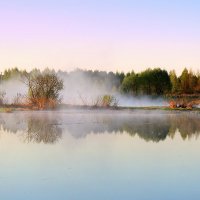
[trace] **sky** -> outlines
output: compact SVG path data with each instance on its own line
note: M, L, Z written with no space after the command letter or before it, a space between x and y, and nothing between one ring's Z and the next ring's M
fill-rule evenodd
M87 69L113 71L140 71L150 67L160 67L169 70L174 69L179 73L186 67L195 71L200 70L200 28L199 24L200 18L200 1L196 0L167 0L163 1L157 0L103 0L99 1L91 0L8 0L4 1L0 1L0 72L7 68L16 67L29 70L36 67L42 69L46 67L70 71L76 68Z

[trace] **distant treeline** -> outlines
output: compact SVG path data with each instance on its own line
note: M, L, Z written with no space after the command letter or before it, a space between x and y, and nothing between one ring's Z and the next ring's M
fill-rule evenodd
M41 73L50 72L56 74L63 79L72 76L70 75L82 74L86 78L91 80L95 84L100 85L102 84L106 86L111 90L119 91L127 94L140 95L160 95L171 94L175 95L182 94L200 94L200 72L195 73L191 70L185 68L182 72L180 76L177 76L175 70L168 72L159 68L153 69L148 69L139 73L135 73L134 71L127 73L119 72L115 72L117 73L111 72L86 70L82 70L78 69L74 71L70 72L66 72L60 70L56 72L53 70L46 69L42 72L38 69L34 69L29 73L32 74L40 72ZM28 73L25 70L20 70L17 68L12 69L8 69L3 72L0 76L0 82L10 80L14 78L19 78Z
M182 72L182 73L179 77L177 76L175 71L174 70L169 73L165 70L163 70L159 68L154 68L156 69L148 69L140 73L136 73L132 72L127 74L126 75L123 80L121 87L122 91L126 92L127 93L131 93L136 95L139 94L155 95L172 94L193 94L200 93L200 75L199 73L195 74L192 70L189 71L185 68Z

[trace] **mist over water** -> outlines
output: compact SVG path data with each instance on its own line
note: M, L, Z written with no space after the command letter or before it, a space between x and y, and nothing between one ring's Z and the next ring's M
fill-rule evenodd
M118 106L129 107L137 107L158 106L165 106L169 104L163 98L159 97L154 98L150 96L140 96L126 95L121 93L119 86L117 89L116 85L120 86L120 80L114 76L111 75L109 76L102 72L102 74L98 75L100 78L93 77L85 71L78 70L68 73L57 72L58 76L63 80L64 85L64 89L60 92L60 96L63 104L67 104L74 105L86 105L90 106L94 105L98 98L106 95L110 95L116 98L117 103L118 101ZM19 94L22 96L26 96L28 92L28 88L20 77L16 77L6 81L2 81L0 85L0 92L5 92L4 102L10 104L14 102L14 98Z
M48 111L32 112L17 112L10 114L0 114L0 127L4 130L13 133L20 131L24 132L24 137L28 142L34 141L38 143L42 142L45 143L53 143L57 142L61 139L63 134L69 134L75 138L84 138L88 135L93 134L103 134L107 133L112 134L117 134L121 133L133 136L137 135L144 140L158 142L169 137L173 138L178 131L183 139L190 138L197 138L200 133L200 123L199 125L200 115L196 113L181 113L161 111L121 111L81 110L69 110L67 111L56 111L52 112Z
M26 85L24 84L20 78L13 78L13 79L6 81L2 81L0 84L0 92L1 92L5 93L5 97L4 102L9 104L13 103L14 99L17 95L17 94L21 94L23 96L27 94L28 89Z
M128 107L140 107L157 106L167 106L168 104L167 100L161 97L153 97L144 95L142 96L135 96L127 95L117 94L115 95L119 102L119 106Z
M92 199L99 200L105 199L112 200L120 200L124 199L128 200L137 199L143 200L152 199L176 200L178 199L187 200L191 197L195 200L199 200L199 184L200 178L198 174L200 163L199 155L200 137L200 115L196 112L179 112L136 110L78 110L68 109L70 110L50 111L18 111L11 113L0 113L0 195L1 199L6 200L16 199L23 200L41 200L45 199L52 200L59 199L63 200L67 199L82 200Z
M99 96L110 93L112 94L112 91L109 91L109 88L108 88L103 84L96 83L89 79L85 77L84 76L84 75L73 75L68 78L65 78L64 81L64 89L61 93L61 95L63 98L63 103L72 104L82 105L84 104L91 105Z
M113 87L113 83L119 82L119 81L116 77L112 79L102 82L98 82L98 80L92 79L89 77L84 73L80 71L79 73L72 73L68 76L61 76L61 77L64 81L64 89L61 93L63 103L70 104L75 105L73 104L80 105L93 105L96 100L101 96L106 95L111 95L115 97L117 101L119 106L130 107L135 107L158 106L164 106L168 105L167 101L163 98L159 97L154 97L154 98L150 96L144 95L139 96L127 95L120 93L120 88Z
M75 71L77 72L72 72L68 74L57 74L63 80L64 84L64 88L61 92L60 95L63 103L73 105L90 105L88 106L94 105L98 98L107 95L111 95L115 97L118 103L118 106L129 107L136 107L159 106L167 106L168 104L164 98L160 97L143 96L139 96L127 95L120 93L120 88L115 87L116 83L119 83L119 80L115 77L110 78L103 81L95 79L95 77L92 78L82 71ZM3 81L0 85L0 91L6 93L5 98L5 103L13 103L15 97L19 94L23 96L27 95L28 91L28 87L23 83L22 79L18 78L14 78L7 81Z

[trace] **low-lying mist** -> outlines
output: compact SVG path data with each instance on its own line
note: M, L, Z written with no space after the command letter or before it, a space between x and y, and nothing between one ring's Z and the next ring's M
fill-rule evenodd
M9 115L5 113L0 113L0 131L16 134L23 135L23 142L49 143L52 144L57 142L68 133L76 139L85 138L91 134L99 135L100 134L128 134L133 137L136 135L148 142L150 141L157 142L163 141L169 138L174 138L178 133L182 138L184 140L193 138L195 139L199 137L200 133L200 115L193 112L188 113L186 112L182 113L172 112L157 111L132 110L128 112L123 110L72 110L68 111L56 111L52 112L48 111L34 112L26 112L10 113Z
M116 94L116 96L119 101L119 106L126 107L141 107L158 106L167 106L168 104L167 100L161 97L153 97L144 95L142 96L134 96L128 95Z
M61 93L63 103L75 105L91 105L95 102L98 97L103 95L108 94L112 95L117 89L112 87L112 85L111 81L101 82L90 77L86 74L80 71L81 72L76 73L72 73L69 75L60 78L64 81L64 89Z
M13 79L6 81L2 81L0 85L0 93L4 95L3 102L6 104L10 104L14 103L16 97L20 94L21 96L25 96L27 94L28 90L27 86L24 84L20 78L13 78Z
M120 86L120 80L113 76L107 77L103 73L101 78L92 77L83 71L78 70L73 72L63 74L58 72L58 76L62 79L64 84L64 88L60 94L62 101L62 103L72 105L86 105L90 106L94 105L98 98L105 95L109 95L114 96L119 106L128 107L137 107L158 106L167 106L167 101L160 97L154 98L150 96L139 96L127 95L120 93L120 88L115 86L117 85ZM22 97L28 94L28 87L23 83L22 78L17 77L6 81L2 81L0 84L0 92L5 94L4 97L4 103L13 104L16 98L19 93Z
M120 88L116 88L114 83L119 82L119 80L113 78L109 80L101 81L95 80L89 77L84 73L80 71L79 73L73 73L66 77L61 77L64 81L64 89L61 94L63 102L64 103L74 105L93 105L98 98L104 95L111 95L116 98L117 102L118 102L118 106L129 107L136 107L159 106L163 106L167 105L167 101L160 97L152 98L154 97L144 95L142 96L136 96L126 95L119 92Z

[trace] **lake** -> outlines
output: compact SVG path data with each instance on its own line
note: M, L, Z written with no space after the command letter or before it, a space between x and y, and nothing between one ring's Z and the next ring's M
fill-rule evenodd
M0 199L5 200L135 200L186 200L190 199L195 200L200 200L200 137L200 114L195 112L143 111L135 110L117 111L77 110L68 110L64 111L43 111L3 113L0 114Z

